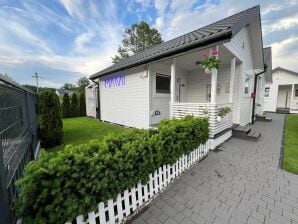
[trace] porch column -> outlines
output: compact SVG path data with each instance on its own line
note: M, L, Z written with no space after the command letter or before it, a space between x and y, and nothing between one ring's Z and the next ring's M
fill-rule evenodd
M230 83L230 88L229 99L229 103L233 103L233 91L234 83L235 73L236 59L234 56L231 60L231 68Z
M212 71L211 84L211 103L216 103L217 86L217 69L213 69ZM218 46L217 44L216 49L218 52ZM218 54L216 57L218 58Z
M171 103L174 103L175 101L176 95L176 91L174 90L176 90L175 86L176 82L176 59L174 58L171 65L171 80L170 78L171 82Z
M294 94L295 90L295 84L292 84L291 98L291 103L294 99L294 96L295 92Z

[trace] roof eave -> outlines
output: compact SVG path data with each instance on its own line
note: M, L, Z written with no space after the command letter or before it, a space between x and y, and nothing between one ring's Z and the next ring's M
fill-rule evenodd
M99 72L94 74L89 77L89 79L93 80L99 77L101 77L112 73L117 72L148 63L164 58L172 56L192 49L202 47L213 44L215 45L219 43L226 42L230 41L233 36L233 31L231 30L227 32L215 37L211 39L204 40L197 43L185 46L175 50L171 52L167 52L163 54L157 55L150 58L147 58L141 61L139 61L130 65L124 66L118 69L113 70L108 72Z

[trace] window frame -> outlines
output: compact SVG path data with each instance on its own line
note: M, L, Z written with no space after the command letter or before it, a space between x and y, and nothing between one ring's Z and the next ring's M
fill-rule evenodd
M252 77L250 75L246 74L245 77L243 87L243 96L246 97L250 97L251 87ZM246 87L246 83L248 83L248 86ZM246 89L247 87L247 89L248 90L246 94ZM248 82L245 81L248 80Z

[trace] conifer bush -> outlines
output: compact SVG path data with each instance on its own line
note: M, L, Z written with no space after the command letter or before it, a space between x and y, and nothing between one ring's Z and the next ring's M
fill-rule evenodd
M62 109L63 118L67 118L70 117L70 100L69 95L65 93L63 96Z
M70 111L71 117L78 117L80 116L79 105L78 98L76 93L73 93L71 99Z
M86 116L86 108L85 97L85 93L80 93L79 102L80 117L81 116Z
M62 116L59 99L56 93L52 91L47 90L41 92L39 96L39 116L38 127L39 137L41 141L41 147L45 148L49 148L60 145L63 141L63 129Z
M23 217L26 223L38 224L43 223L63 223L74 220L77 215L86 214L90 211L96 210L99 202L106 201L111 198L116 198L117 195L141 182L146 183L149 178L149 174L153 172L162 165L176 162L177 159L184 154L188 154L200 145L205 143L208 138L208 120L205 118L195 118L189 116L179 120L175 119L162 121L157 130L136 130L118 135L113 134L101 141L91 141L90 143L77 146L67 146L65 149L54 154L43 152L39 160L31 162L26 168L24 177L17 182L20 187L20 195L15 205L18 216Z

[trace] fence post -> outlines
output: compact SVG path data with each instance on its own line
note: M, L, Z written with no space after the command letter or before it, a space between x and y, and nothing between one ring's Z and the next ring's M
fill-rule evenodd
M8 224L12 223L11 215L10 210L10 206L8 194L6 173L5 170L3 159L2 142L1 137L0 139L0 223L4 223Z

